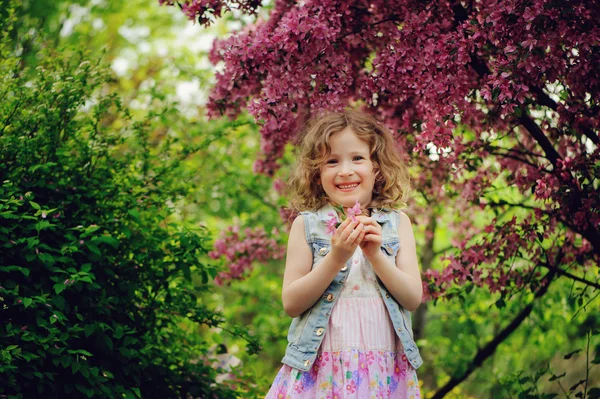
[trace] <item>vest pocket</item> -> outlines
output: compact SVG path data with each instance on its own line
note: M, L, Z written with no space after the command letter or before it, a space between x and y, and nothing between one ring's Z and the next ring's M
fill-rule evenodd
M313 267L320 261L329 253L331 249L331 245L330 242L320 241L321 240L316 240L312 243L313 261Z

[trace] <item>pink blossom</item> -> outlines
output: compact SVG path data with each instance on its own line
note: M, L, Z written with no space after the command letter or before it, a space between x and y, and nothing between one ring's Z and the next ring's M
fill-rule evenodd
M284 256L285 248L277 243L275 239L269 238L263 228L245 229L241 233L238 225L228 227L215 242L213 251L209 252L209 256L213 259L220 259L223 263L226 269L218 274L215 279L215 283L219 285L234 280L241 280L245 278L248 272L252 270L254 262L264 262L275 259L280 259Z
M330 217L326 222L326 230L329 235L334 235L337 229L338 220L337 215L333 212L329 212L328 215Z
M361 206L358 200L357 199L355 204L352 208L348 208L347 211L347 216L353 221L357 221L356 216L360 215L362 213L361 208Z

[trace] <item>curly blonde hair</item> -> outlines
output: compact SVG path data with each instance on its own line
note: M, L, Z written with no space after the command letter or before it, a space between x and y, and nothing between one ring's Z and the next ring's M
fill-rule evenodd
M368 208L384 208L391 209L405 207L410 187L410 180L407 166L402 162L396 148L391 132L376 121L374 117L359 111L350 109L342 112L329 113L316 118L309 122L301 137L300 146L297 155L297 161L292 171L288 186L290 198L290 208L297 211L316 210L327 204L329 200L319 182L321 166L331 152L329 141L332 135L343 130L348 126L362 140L369 144L371 160L374 164L375 178L372 201Z

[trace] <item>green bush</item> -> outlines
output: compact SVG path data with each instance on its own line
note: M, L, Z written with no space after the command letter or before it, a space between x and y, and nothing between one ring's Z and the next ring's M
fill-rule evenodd
M173 204L191 189L178 177L180 156L170 140L155 141L150 133L161 121L160 113L151 114L141 122L134 122L115 95L104 93L109 74L73 49L39 54L39 65L33 72L25 69L6 29L0 47L0 250L0 397L36 398L117 397L171 398L180 397L223 398L236 397L235 386L214 383L221 370L214 369L209 358L210 347L201 334L209 327L223 324L221 315L201 305L193 292L208 290L217 271L206 260L208 231L172 220ZM237 329L234 334L250 339L245 331ZM203 283L193 285L192 276L200 276Z

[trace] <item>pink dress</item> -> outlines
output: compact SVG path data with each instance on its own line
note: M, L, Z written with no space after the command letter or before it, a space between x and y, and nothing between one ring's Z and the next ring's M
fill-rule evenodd
M265 399L282 399L303 398L318 399L381 398L416 399L421 397L416 372L407 360L377 286L376 275L358 247L354 255L347 280L333 309L319 354L312 368L306 373L286 365L281 368Z

